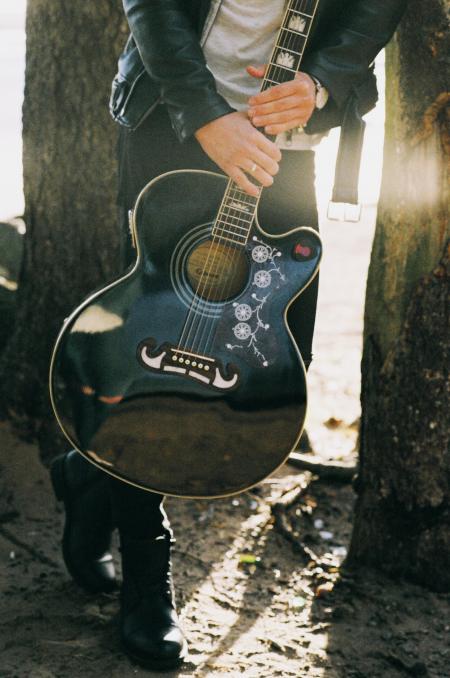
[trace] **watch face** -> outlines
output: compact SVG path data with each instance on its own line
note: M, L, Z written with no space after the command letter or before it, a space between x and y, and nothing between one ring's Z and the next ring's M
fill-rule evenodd
M314 79L316 86L316 108L320 110L325 106L328 100L329 95L327 90L318 80Z

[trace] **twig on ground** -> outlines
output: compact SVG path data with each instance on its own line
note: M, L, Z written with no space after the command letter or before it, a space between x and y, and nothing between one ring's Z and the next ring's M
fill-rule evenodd
M37 560L43 564L55 568L59 567L57 563L35 549L15 536L10 530L0 525L0 535L2 536L11 543L16 546L27 552L33 559Z
M297 452L292 452L287 461L288 464L302 470L306 470L318 476L322 480L328 480L336 482L351 483L358 470L358 466L353 466L337 463L324 463L318 460L320 458L309 455L304 455Z
M274 518L274 526L275 530L291 543L294 550L299 553L306 559L318 562L319 559L314 552L301 542L299 533L293 529L289 520L287 513L291 507L298 503L300 499L308 488L314 477L311 473L301 475L299 481L299 485L291 489L282 495L275 501L271 505L271 512Z

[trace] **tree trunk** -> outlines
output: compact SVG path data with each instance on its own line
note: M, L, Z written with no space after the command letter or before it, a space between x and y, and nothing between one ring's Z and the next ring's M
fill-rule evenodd
M449 94L446 90L445 64L448 53L448 5L446 0L412 1L387 56L387 113L384 170L379 212L367 286L362 373L362 406L360 475L358 479L355 524L348 560L349 565L366 563L441 591L450 591L450 492L449 417L450 407L448 367L450 354L448 316L450 262L449 258L448 175L450 148L449 123Z
M80 1L62 3L49 0L28 0L26 28L27 40L25 97L23 111L23 149L26 234L24 260L21 275L15 329L9 341L0 366L1 379L0 400L9 415L39 437L45 456L61 447L50 410L47 379L51 350L64 318L88 292L119 272L116 196L116 171L115 148L117 131L108 114L108 100L111 80L115 72L117 56L125 41L127 32L120 0L97 0L91 3Z

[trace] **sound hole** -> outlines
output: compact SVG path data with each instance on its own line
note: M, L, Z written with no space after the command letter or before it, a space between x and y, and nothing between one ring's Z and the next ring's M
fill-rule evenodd
M204 299L211 301L225 301L236 296L244 289L248 276L248 264L246 254L242 249L207 240L196 247L189 256L187 263L187 277L194 292Z

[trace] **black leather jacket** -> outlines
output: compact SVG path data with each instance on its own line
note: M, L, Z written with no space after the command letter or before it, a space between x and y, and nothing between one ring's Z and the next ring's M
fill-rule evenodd
M201 126L233 110L216 89L214 78L206 65L200 42L202 31L213 0L123 0L124 10L132 33L119 60L119 68L112 85L110 111L113 119L128 128L135 129L160 101L166 104L174 130L181 142L188 138ZM344 138L338 159L339 187L333 198L343 202L355 202L355 188L363 129L362 115L373 108L378 97L372 63L377 54L390 39L407 4L407 0L321 0L302 62L302 70L317 78L330 91L329 103L320 111L316 110L305 129L306 133L316 133L342 124Z

